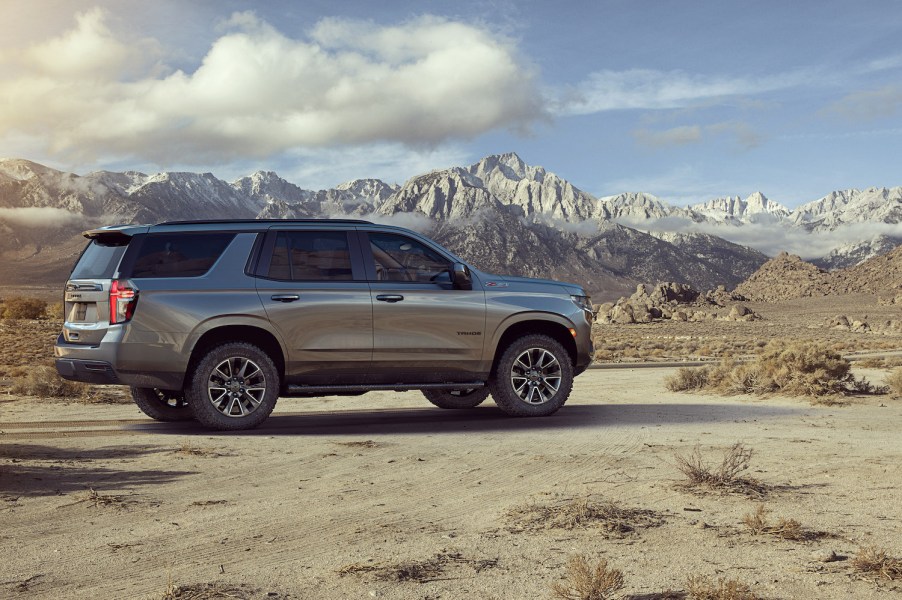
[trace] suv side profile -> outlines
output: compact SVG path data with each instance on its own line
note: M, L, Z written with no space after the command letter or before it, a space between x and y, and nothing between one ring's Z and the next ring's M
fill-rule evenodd
M91 383L128 385L135 403L147 415L162 422L194 419L210 429L237 430L256 427L270 415L279 397L355 395L374 390L421 390L429 402L444 409L472 409L491 395L502 411L513 416L546 416L558 410L570 396L574 377L586 369L591 359L592 305L583 288L569 283L482 273L426 237L402 228L355 220L251 220L243 221L188 221L104 227L83 233L90 240L65 286L65 324L55 346L56 369L63 378Z

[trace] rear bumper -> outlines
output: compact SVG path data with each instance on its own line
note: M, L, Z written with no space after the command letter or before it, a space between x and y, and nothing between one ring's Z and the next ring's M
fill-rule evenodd
M96 346L68 343L61 334L54 347L56 369L59 375L65 379L94 384L107 384L166 389L182 389L184 373L177 372L139 371L124 369L120 358L121 344L118 337L108 340L106 339Z
M71 359L56 359L56 369L58 373L62 378L70 380L96 384L123 384L109 363L98 361Z

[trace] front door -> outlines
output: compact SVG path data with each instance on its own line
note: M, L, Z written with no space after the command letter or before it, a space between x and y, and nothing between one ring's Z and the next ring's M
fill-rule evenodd
M482 362L486 319L485 295L482 290L459 290L452 287L450 274L451 262L441 254L414 238L394 233L368 232L361 235L361 243L370 281L373 311L373 369L385 383L399 382L420 383L456 381L472 381Z

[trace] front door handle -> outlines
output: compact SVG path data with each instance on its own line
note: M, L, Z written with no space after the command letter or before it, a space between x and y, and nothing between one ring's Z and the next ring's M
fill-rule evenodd
M281 302L285 303L292 302L299 300L300 296L297 294L276 294L271 296L272 300Z
M395 303L404 300L404 295L376 295L376 300L391 303Z

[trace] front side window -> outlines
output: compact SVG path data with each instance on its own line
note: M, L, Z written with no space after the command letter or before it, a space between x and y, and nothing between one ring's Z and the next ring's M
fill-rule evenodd
M296 232L278 232L266 277L273 279L293 281L318 281L351 280L353 276L347 236L345 232L294 231Z
M382 281L436 282L441 281L450 281L450 263L439 254L416 240L399 235L386 233L369 233L370 243L375 262L376 279Z

